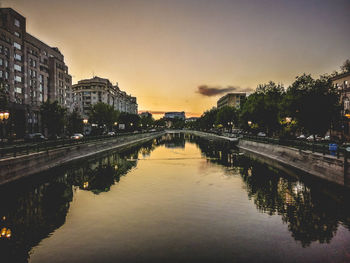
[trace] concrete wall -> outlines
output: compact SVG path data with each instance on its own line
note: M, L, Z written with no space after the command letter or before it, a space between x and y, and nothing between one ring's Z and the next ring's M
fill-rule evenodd
M158 137L164 134L164 132L159 133L141 134L133 135L102 141L94 142L71 146L61 148L47 151L40 152L14 158L0 159L0 184L2 184L44 171L59 165L65 164L72 161L91 156L96 154L105 152L125 149L132 146L140 144Z
M241 139L238 144L239 149L243 152L271 159L290 167L300 170L322 179L341 185L349 187L350 176L348 171L344 171L344 160L341 158L338 159L332 156L319 154L320 153L313 153L309 151L301 151L289 147L260 143Z

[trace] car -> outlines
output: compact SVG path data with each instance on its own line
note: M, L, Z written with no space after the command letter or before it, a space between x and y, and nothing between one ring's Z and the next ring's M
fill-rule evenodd
M317 141L320 141L322 138L320 136L316 135L311 135L307 137L306 140L311 141L315 141L313 140Z
M262 137L266 137L266 134L263 132L259 132L257 135L257 136Z
M115 132L113 131L111 131L106 134L109 136L115 136Z
M24 138L25 141L30 142L39 142L47 140L48 139L44 137L42 133L34 133L30 134L26 134Z
M83 138L84 137L83 134L79 133L77 133L73 134L70 138L72 139L79 140Z
M301 135L296 138L302 140L306 139L306 136L303 134L301 134Z
M331 139L332 138L328 135L325 136L325 137L320 140L325 141L330 141Z

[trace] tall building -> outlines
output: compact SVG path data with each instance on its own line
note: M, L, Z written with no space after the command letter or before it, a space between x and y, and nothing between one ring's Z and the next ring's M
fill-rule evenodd
M26 30L26 18L10 8L0 8L0 82L5 88L8 95L13 131L16 135L20 137L26 132L37 132L41 130L40 123L39 108L42 103L48 100L53 101L57 100L61 106L69 107L71 101L71 85L72 81L71 77L68 73L68 68L64 61L64 57L61 53L58 48L49 46L30 34Z
M217 108L219 109L225 106L227 106L239 108L241 104L241 103L246 97L246 93L242 92L239 92L235 93L229 93L222 97L217 101Z
M115 110L128 113L137 114L138 108L136 98L126 94L126 92L119 90L118 83L114 86L108 79L101 78L96 76L94 78L88 79L78 81L78 83L72 86L72 92L73 102L71 105L71 110L77 108L81 115L85 117L88 117L90 107L98 102L102 102L113 106Z
M350 137L350 72L346 72L338 75L332 78L331 77L332 84L336 87L340 94L340 99L343 106L342 114L345 118L343 120L343 131L345 136L349 139Z

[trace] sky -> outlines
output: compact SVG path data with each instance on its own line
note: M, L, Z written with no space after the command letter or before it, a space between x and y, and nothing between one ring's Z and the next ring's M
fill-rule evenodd
M74 84L79 80L98 76L109 79L114 83L118 82L121 89L137 97L139 111L151 111L160 115L165 111L185 111L187 116L198 116L215 105L219 98L229 92L243 91L252 92L258 84L266 83L271 80L288 86L294 81L295 77L304 73L312 74L314 77L337 70L350 55L350 0L344 0L217 0L0 0L2 7L10 7L26 17L28 32L51 46L57 46L63 54Z

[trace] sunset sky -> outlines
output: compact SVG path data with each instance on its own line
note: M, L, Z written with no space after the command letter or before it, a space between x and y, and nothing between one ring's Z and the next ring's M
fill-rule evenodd
M137 97L140 110L159 111L186 111L188 116L198 115L216 105L217 98L230 91L248 91L254 89L257 85L271 80L289 85L296 76L305 72L317 77L321 74L339 70L340 65L350 56L350 0L292 0L145 0L2 0L2 7L11 7L27 18L27 31L51 46L57 46L64 55L74 84L81 79L90 78L94 75L110 79L113 83L118 82L121 89ZM212 93L210 88L217 88Z

